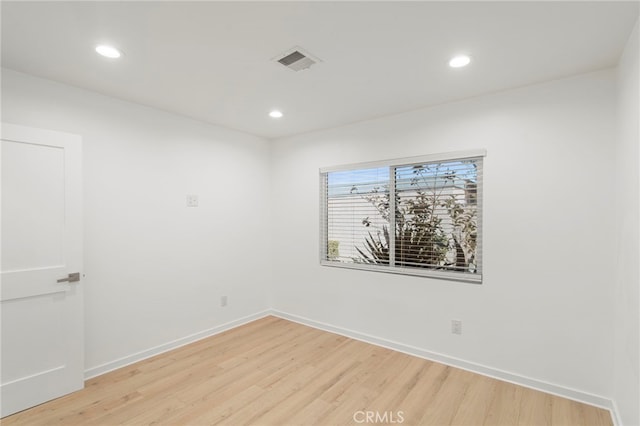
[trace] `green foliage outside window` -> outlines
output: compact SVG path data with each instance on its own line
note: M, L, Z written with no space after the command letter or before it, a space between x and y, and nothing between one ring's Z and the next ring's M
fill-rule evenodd
M339 257L339 241L333 240L329 240L327 246L328 252L327 254L329 259L334 259Z
M460 271L465 272L475 272L477 236L477 186L474 180L458 176L458 172L440 164L412 166L413 177L404 183L405 188L396 188L395 211L395 262L396 266ZM361 258L353 260L362 263L389 265L390 238L388 226L384 225L382 230L375 233L369 232L364 242L364 249L356 247ZM389 222L390 208L390 194L387 187L381 190L377 189L361 195L377 209L383 219ZM457 186L462 189L464 197L446 191L445 189ZM366 217L362 225L368 226Z

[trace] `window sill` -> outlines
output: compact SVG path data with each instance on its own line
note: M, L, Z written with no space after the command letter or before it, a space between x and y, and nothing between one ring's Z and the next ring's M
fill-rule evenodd
M347 263L323 260L319 263L323 266L360 270L395 274L413 276L432 278L478 284L482 284L482 274L468 274L420 269L383 266L367 264Z

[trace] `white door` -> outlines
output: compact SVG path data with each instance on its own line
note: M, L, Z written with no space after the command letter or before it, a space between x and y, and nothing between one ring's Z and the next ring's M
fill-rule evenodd
M83 388L83 296L82 282L74 279L82 277L82 266L81 141L79 136L9 124L1 124L1 268L0 301L1 332L0 345L0 418Z

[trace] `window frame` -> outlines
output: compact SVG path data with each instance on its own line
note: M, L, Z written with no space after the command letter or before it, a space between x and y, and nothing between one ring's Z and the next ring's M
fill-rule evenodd
M332 267L414 276L435 278L439 279L481 284L483 276L483 194L484 157L486 157L486 149L476 149L472 150L443 153L378 161L349 164L320 168L319 173L320 191L320 221L319 226L320 240L320 265ZM447 162L476 159L480 165L480 171L477 180L477 220L476 261L477 273L473 274L453 271L442 271L427 269L403 267L393 265L395 254L395 232L389 242L389 265L378 265L362 263L349 263L327 260L328 246L328 187L327 178L329 173L335 172L389 167L389 188L390 210L395 212L395 204L396 168L430 163ZM395 230L395 214L389 214L389 230Z

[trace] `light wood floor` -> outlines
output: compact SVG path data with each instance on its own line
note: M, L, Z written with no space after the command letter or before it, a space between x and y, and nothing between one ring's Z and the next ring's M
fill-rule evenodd
M268 317L218 335L89 380L83 390L3 419L1 425L142 425L153 424L176 425L311 425L380 424L429 425L612 425L608 411L382 348L273 317Z

